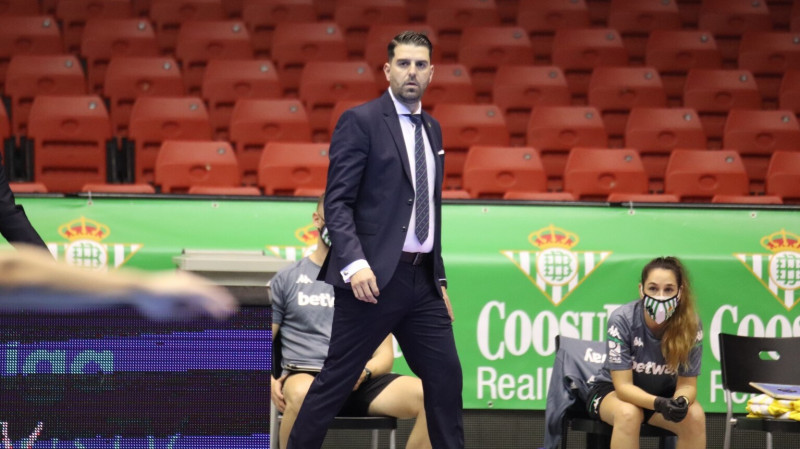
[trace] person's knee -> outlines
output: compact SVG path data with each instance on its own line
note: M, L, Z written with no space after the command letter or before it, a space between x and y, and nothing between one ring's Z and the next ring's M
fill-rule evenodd
M308 385L295 383L284 384L283 392L287 411L294 411L299 410L308 392Z
M614 412L614 427L617 428L630 430L634 429L638 430L644 419L644 412L640 407L623 401L617 401Z
M706 418L705 413L701 406L698 403L694 403L689 409L686 417L682 423L682 430L692 435L697 435L706 431Z

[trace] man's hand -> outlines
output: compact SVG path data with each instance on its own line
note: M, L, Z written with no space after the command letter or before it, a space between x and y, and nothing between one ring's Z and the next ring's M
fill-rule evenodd
M271 394L272 400L275 404L278 409L282 414L285 410L286 405L282 390L284 381L287 377L287 375L284 375L277 379L271 376Z
M448 295L445 287L442 287L443 299L445 303L447 310L451 320L451 322L455 320L454 315Z
M373 304L377 304L377 300L376 298L379 294L376 277L370 268L363 268L354 274L350 279L351 286L355 296L358 300Z

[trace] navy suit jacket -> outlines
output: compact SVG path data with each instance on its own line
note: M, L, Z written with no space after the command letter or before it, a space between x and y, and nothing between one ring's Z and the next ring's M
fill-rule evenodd
M27 217L22 207L16 204L14 196L9 186L8 181L3 165L0 163L0 232L7 241L11 243L25 243L45 248L47 247L39 235L32 226Z
M340 118L333 133L329 153L330 160L324 208L325 218L332 244L319 278L337 287L350 288L343 280L340 271L355 260L366 259L377 278L378 289L383 288L391 279L399 262L409 224L415 197L412 178L415 171L411 168L398 116L392 99L387 91L379 98L346 111ZM434 264L434 281L438 287L445 274L441 253L441 190L444 160L441 129L438 122L423 111L423 126L435 155L434 203L435 214L433 256Z

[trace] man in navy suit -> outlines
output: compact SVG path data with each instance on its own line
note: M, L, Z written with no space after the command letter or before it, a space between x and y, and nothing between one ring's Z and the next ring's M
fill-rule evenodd
M364 369L366 361L390 332L394 334L412 371L422 379L430 440L434 449L464 448L462 413L462 374L452 329L453 315L446 289L447 285L441 250L441 190L444 157L440 125L421 108L421 98L433 75L431 60L432 45L424 34L403 31L388 45L388 62L383 66L390 87L380 98L344 112L332 135L325 203L325 217L331 240L331 248L319 276L335 288L334 318L328 355L323 368L312 384L299 413L288 443L288 449L313 449L321 447L328 426L359 379L370 376Z
M8 180L2 163L0 163L0 232L7 241L13 244L18 243L25 243L46 249L47 247L28 219L22 207L16 204L14 196L9 186Z

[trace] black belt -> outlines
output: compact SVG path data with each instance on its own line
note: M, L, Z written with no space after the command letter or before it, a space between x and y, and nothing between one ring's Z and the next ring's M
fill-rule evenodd
M431 257L431 253L416 253L402 251L400 261L406 263L414 265L420 265L428 261Z

